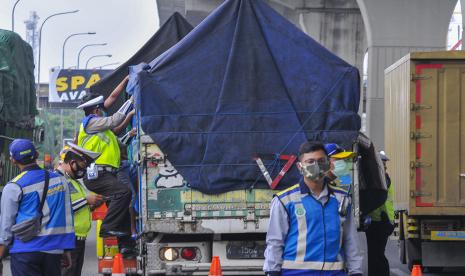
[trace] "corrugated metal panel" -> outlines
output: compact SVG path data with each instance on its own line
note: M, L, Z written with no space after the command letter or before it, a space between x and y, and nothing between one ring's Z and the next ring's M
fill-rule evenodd
M396 61L400 59L404 56L410 52L417 51L428 51L441 50L437 48L402 47L404 46L395 47L391 46L386 47L382 46L373 46L368 49L369 53L369 57L378 65L372 67L380 71L369 72L370 76L369 75L370 80L368 83L369 87L368 89L373 91L370 95L371 98L384 98L383 87L384 69L387 68ZM372 62L369 58L368 63ZM374 87L370 86L371 83Z
M465 102L465 52L432 52L430 53L413 53L387 69L385 73L386 149L392 157L389 168L396 190L395 204L397 209L407 209L411 215L463 215L465 211L465 177L459 176L465 172L465 111L461 109ZM412 104L416 105L417 109L411 110Z
M420 51L441 50L443 49L436 49L411 46L413 47L396 46L373 46L368 48L368 70L369 78L366 97L367 105L366 109L368 114L366 124L366 131L369 135L372 141L374 141L378 147L383 148L384 146L384 135L381 130L384 119L384 69L387 68L397 60L408 53L414 51Z
M410 63L404 60L398 63L386 70L385 87L385 150L391 160L388 164L388 173L390 174L395 193L395 205L396 209L407 209L409 201L409 184L410 178L409 163L410 141L409 137L410 127L410 113L409 104L410 100L409 96L410 86Z

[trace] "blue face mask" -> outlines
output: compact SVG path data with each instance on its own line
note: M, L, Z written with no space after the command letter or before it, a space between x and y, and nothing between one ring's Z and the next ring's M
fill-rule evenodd
M342 176L350 174L350 170L349 166L345 160L338 160L333 163L334 165L333 173L335 176L340 178Z

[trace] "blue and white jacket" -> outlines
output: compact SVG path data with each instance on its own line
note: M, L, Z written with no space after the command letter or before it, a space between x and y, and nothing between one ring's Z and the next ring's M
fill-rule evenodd
M48 190L43 209L42 227L38 236L27 242L23 242L13 237L13 241L9 251L12 253L46 251L71 249L75 247L75 240L70 193L66 179L57 173L50 172L49 185ZM45 172L37 166L35 166L28 170L24 171L11 181L9 185L18 185L21 190L21 195L19 203L15 222L16 224L34 217L38 214L38 209L42 195L45 182Z
M280 275L345 275L346 267L350 274L361 273L362 258L358 249L358 242L355 229L351 222L352 215L349 208L346 215L339 214L339 208L344 198L349 199L345 190L330 188L326 185L319 197L313 196L304 182L278 193L273 200L271 210L270 224L267 236L267 249L265 253L264 271L280 271ZM350 221L349 225L344 225L346 221Z

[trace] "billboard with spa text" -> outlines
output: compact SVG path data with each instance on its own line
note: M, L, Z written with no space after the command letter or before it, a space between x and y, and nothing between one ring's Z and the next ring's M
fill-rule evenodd
M52 68L50 71L49 94L49 105L52 107L67 107L71 108L76 107L79 103L81 98L88 92L90 87L101 79L112 72L112 70L87 70L81 69L75 70L68 69Z

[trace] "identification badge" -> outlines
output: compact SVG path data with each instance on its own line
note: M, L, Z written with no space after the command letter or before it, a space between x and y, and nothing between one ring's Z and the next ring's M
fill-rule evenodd
M87 168L87 179L90 180L94 180L98 178L98 169L94 162Z

